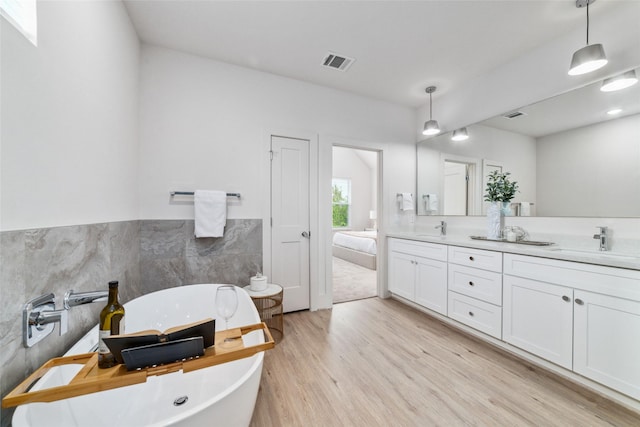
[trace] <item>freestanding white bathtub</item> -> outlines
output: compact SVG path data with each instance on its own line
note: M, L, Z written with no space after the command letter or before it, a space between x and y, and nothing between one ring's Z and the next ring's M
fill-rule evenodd
M86 395L50 403L36 403L19 406L13 416L12 427L34 426L89 427L108 426L132 427L151 426L248 426L254 409L263 365L264 351L251 357L186 373L179 372L148 378L146 383ZM193 322L209 317L216 317L216 330L225 329L224 319L217 319L214 300L217 284L201 284L172 288L145 295L125 304L127 332L149 329L165 330L170 327ZM261 322L256 308L246 292L238 287L239 304L237 312L229 321L230 328ZM82 365L65 365L51 370L34 386L34 390L68 383ZM96 325L64 355L92 352L97 344L98 331ZM256 331L244 336L245 345L254 345L264 342L262 331Z

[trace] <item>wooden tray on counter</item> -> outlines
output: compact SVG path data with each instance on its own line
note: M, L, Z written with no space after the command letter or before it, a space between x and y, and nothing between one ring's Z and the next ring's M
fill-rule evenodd
M2 399L2 407L6 408L34 402L50 402L146 382L147 376L162 375L179 371L188 372L252 356L260 352L274 348L275 342L265 322L237 328L215 332L215 345L205 349L205 354L200 357L143 369L128 371L124 364L105 369L99 369L97 365L98 359L98 353L88 353L55 358L48 361ZM34 391L29 391L32 385L43 376L52 368L68 364L79 364L84 365L72 380L67 384ZM263 330L266 337L266 342L252 346L245 347L241 336L257 330ZM235 341L222 344L226 338L233 338Z

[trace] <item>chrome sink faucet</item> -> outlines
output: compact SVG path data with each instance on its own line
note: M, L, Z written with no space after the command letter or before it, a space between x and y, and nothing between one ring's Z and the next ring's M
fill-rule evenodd
M607 235L608 228L605 226L599 226L600 233L596 234L594 234L593 238L599 240L599 250L602 251L608 251L608 244L609 246L608 237L608 233Z
M440 225L433 227L440 230L440 235L442 236L446 236L446 233L447 225L445 221L440 221Z

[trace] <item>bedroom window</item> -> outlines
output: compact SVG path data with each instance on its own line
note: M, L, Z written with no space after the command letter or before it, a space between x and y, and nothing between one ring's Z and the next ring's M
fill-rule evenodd
M346 179L332 178L332 192L333 214L333 228L346 228L350 226L351 189L351 179Z
M34 46L37 46L37 23L36 0L0 0L0 15L4 18L23 34Z

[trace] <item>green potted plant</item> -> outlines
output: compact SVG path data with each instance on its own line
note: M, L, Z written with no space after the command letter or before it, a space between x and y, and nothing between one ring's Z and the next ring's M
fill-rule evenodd
M485 195L485 201L491 202L491 206L488 207L487 212L488 223L487 238L493 240L501 240L504 226L504 216L509 211L510 201L514 198L515 194L518 190L518 183L510 179L510 172L503 173L497 170L490 173L487 177L488 178Z
M485 201L492 202L509 202L514 198L515 194L518 190L518 182L509 180L510 172L502 173L496 170L492 172L487 176L488 178L485 196Z

